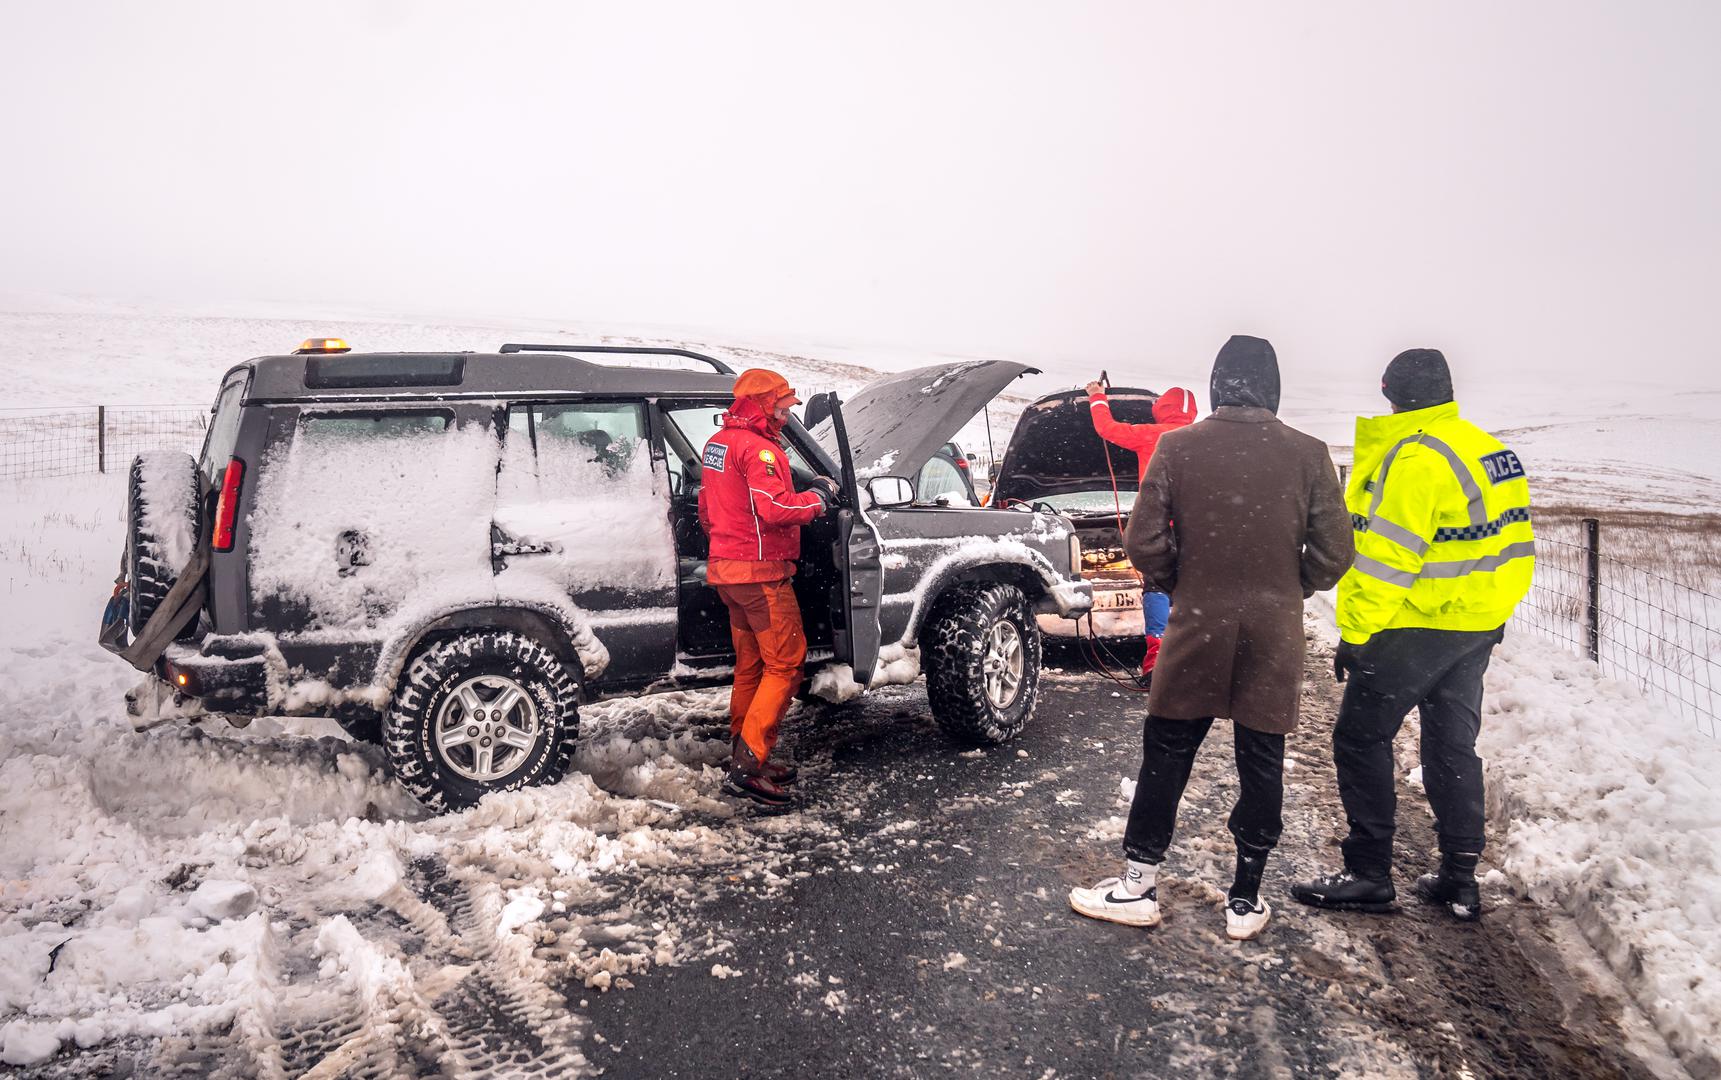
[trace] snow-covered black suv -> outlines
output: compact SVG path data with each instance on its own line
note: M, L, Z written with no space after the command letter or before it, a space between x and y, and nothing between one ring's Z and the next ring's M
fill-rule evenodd
M248 360L224 376L201 456L150 453L133 462L123 580L104 622L103 642L149 675L130 697L134 716L221 714L236 724L262 714L333 715L356 737L381 742L398 781L436 810L470 805L484 793L557 780L570 762L580 701L725 683L733 663L726 610L704 580L706 541L696 516L703 447L730 401L733 371L714 358L670 349L505 345L496 353L360 353L313 351ZM1027 368L999 361L929 367L879 380L831 410L812 432L791 423L784 440L800 488L820 474L839 481L839 510L807 526L796 585L808 636L811 691L836 700L926 672L932 714L965 741L1000 742L1020 732L1035 706L1041 639L1035 613L1079 617L1093 602L1070 521L1056 514L921 504L909 480L981 407ZM670 360L711 371L648 366Z

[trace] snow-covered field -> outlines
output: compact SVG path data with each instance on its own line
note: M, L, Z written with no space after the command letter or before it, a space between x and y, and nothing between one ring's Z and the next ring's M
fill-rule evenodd
M1499 649L1488 676L1481 751L1486 758L1495 860L1531 897L1564 905L1636 996L1638 1003L1697 1076L1721 1073L1716 1033L1721 1030L1721 770L1721 747L1622 683L1602 676L1594 665L1533 639L1513 639Z
M122 478L111 475L0 484L0 916L0 1064L40 1063L62 1048L155 1037L174 1040L189 1063L221 1039L240 1041L263 1075L340 1075L395 1052L397 1031L470 1066L500 1054L448 1020L450 995L478 995L576 1063L581 1029L543 967L553 960L594 991L653 964L724 961L728 943L690 935L673 920L641 918L628 898L641 889L697 895L725 872L767 891L795 870L785 841L837 838L832 822L807 815L738 819L718 798L723 694L671 695L586 709L578 768L559 786L494 797L472 811L431 819L382 774L378 755L325 721L259 721L247 729L166 727L132 732L121 701L130 670L95 645L96 624L120 555ZM1486 727L1498 859L1526 890L1572 909L1666 1036L1695 1062L1721 1025L1721 749L1588 665L1535 643L1514 640L1498 654ZM697 336L474 320L460 326L350 314L308 319L260 308L250 317L0 297L0 371L8 407L109 403L207 404L219 375L234 361L330 333L364 348L493 348L503 340L655 340L699 344ZM1721 502L1721 392L1631 386L1515 388L1460 373L1462 402L1477 421L1505 429L1549 494L1574 501L1707 510ZM872 374L944 358L781 342L712 351L741 362L780 366L804 389L851 389ZM1287 361L1284 417L1340 446L1349 443L1349 417L1381 406L1373 387L1300 380ZM1013 408L1094 374L1066 362L1030 379L994 414L1000 450ZM1131 383L1204 387L1207 357L1182 372L1141 372ZM983 425L963 437L983 447Z
M584 325L577 321L469 319L453 323L406 315L296 310L258 302L242 310L151 307L0 292L0 384L7 387L0 410L81 405L175 405L207 408L222 372L241 359L290 350L307 336L341 336L361 350L415 349L490 350L509 340L548 343L650 343L702 350L741 367L756 364L778 367L803 391L852 391L875 374L973 357L806 341L721 338L681 329ZM1542 502L1706 512L1721 504L1721 386L1677 386L1636 378L1595 385L1512 378L1466 368L1462 357L1453 356L1459 400L1467 416L1501 435L1525 459ZM1348 455L1356 416L1386 412L1377 377L1387 358L1359 364L1354 379L1316 373L1293 354L1282 355L1284 420L1330 443L1341 458ZM1107 368L1115 382L1161 390L1180 384L1193 390L1204 413L1211 356L1191 356L1185 365L1131 364L1127 360L1011 357L1044 369L1017 382L992 410L992 440L1000 457L1021 406L1044 394L1081 385ZM988 427L981 417L962 430L958 441L985 457Z

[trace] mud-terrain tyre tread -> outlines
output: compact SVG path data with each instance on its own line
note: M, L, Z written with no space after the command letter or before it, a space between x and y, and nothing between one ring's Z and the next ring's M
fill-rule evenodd
M929 703L935 720L950 736L967 743L991 745L1005 742L1019 734L1032 716L1036 703L1042 644L1038 625L1021 590L1013 585L997 582L962 582L947 589L938 597L921 640L925 663ZM1001 616L1014 620L1023 638L1024 664L1022 685L1010 708L999 710L986 699L982 668L985 635Z
M160 606L175 582L180 568L168 565L162 540L145 525L145 514L149 507L169 504L184 514L190 525L192 538L198 538L199 521L197 463L190 455L176 452L158 452L134 456L129 472L127 495L127 525L124 569L127 581L129 630L135 636ZM146 459L177 458L178 473L170 485L154 485L145 491L144 468ZM193 619L179 635L181 640L196 636L197 620Z
M427 808L440 813L471 807L485 794L559 782L571 762L578 731L578 688L575 678L551 650L531 637L508 631L478 631L441 639L421 650L406 667L382 724L382 745L394 777ZM430 743L434 730L434 717L444 695L463 680L481 674L503 674L523 685L533 696L540 720L540 737L524 766L499 783L485 784L461 776L446 768Z

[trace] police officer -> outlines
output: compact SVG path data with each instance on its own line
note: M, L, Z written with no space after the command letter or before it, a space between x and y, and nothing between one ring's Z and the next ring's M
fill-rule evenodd
M1469 921L1482 914L1475 872L1484 841L1483 776L1474 746L1479 730L1484 673L1507 620L1531 584L1534 555L1529 486L1517 456L1493 436L1459 417L1446 360L1437 349L1412 349L1396 356L1385 370L1381 387L1394 413L1357 421L1354 469L1346 494L1356 541L1357 560L1338 585L1337 616L1341 638L1333 663L1337 680L1350 676L1334 731L1334 758L1350 833L1343 843L1344 869L1293 888L1295 899L1323 908L1387 912L1397 899L1390 874L1396 805L1393 740L1410 708L1420 708L1422 780L1435 815L1442 859L1438 873L1424 875L1415 883L1418 895Z

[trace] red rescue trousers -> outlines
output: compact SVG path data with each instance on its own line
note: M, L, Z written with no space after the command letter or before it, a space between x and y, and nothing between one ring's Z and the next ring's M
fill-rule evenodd
M715 585L729 610L736 663L730 707L732 737L740 736L760 762L767 760L777 741L780 723L801 685L807 646L800 611L790 580Z

